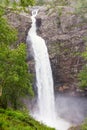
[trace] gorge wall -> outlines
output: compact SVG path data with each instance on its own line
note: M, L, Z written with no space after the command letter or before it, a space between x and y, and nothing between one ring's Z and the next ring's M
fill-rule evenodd
M45 39L47 44L50 56L50 58L52 66L54 81L55 85L55 89L60 91L61 92L70 90L73 93L71 93L73 96L75 91L79 92L83 92L79 89L78 88L78 80L77 76L79 72L82 68L85 63L85 62L81 56L81 53L85 50L86 42L84 39L86 38L87 34L87 26L86 22L82 18L75 14L75 9L70 7L57 7L55 8L42 8L42 10L40 10L38 17L40 17L42 20L42 25L39 30L40 35ZM78 54L79 52L79 56Z
M37 18L37 27L38 25L37 33L42 37L45 39L48 49L50 57L52 67L54 82L55 90L58 91L63 92L70 91L73 96L75 92L75 91L80 92L82 91L78 89L78 82L77 75L82 68L82 67L85 63L85 61L83 59L78 53L82 53L85 49L86 44L87 44L85 40L84 40L87 35L87 23L74 13L74 9L70 7L54 7L56 8L44 7L45 6L41 7L40 8ZM19 14L15 13L9 13L7 16L8 19L10 24L18 30L18 43L21 42L26 42L26 39L27 33L31 25L31 23L30 14L23 13ZM29 64L30 72L35 72L34 69L34 63L31 52L31 48L29 45L30 50L30 54L27 59L27 60ZM41 27L40 25L41 23Z

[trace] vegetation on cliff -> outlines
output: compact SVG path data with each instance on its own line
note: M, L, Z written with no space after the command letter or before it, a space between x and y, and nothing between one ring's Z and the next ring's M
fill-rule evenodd
M35 0L16 0L18 1L14 0L0 0L0 3L3 7L3 5L6 6L15 6L13 5L18 6L22 6L26 7L31 5L32 7L35 3Z
M80 88L85 89L87 88L87 38L85 37L83 37L84 41L85 47L84 51L79 55L84 59L85 63L80 71L78 75L79 84ZM79 17L81 17L83 24L86 22L87 22L87 15L86 17L87 13L87 0L81 1L82 0L77 0L76 13Z
M83 0L77 0L76 4L77 2L76 6L76 10L78 14L84 16L85 13L87 13L87 0L81 1Z
M83 89L87 88L87 65L86 64L81 68L83 69L79 72L78 76L79 82L79 86ZM84 59L86 63L87 61L87 51L84 51L81 55Z

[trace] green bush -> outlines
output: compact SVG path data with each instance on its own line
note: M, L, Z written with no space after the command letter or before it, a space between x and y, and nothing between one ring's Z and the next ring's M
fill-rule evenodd
M79 86L84 89L85 88L87 87L87 66L83 67L83 68L78 75L79 82Z
M83 89L87 88L87 64L85 63L85 64L80 72L79 71L78 78L79 82L79 86ZM86 50L80 55L84 58L85 62L86 62L87 62L87 47Z
M39 122L34 120L33 118L28 115L28 113L24 113L26 114L20 112L20 111L7 110L1 109L0 110L0 130L56 130L52 128L50 128L44 125L39 123Z

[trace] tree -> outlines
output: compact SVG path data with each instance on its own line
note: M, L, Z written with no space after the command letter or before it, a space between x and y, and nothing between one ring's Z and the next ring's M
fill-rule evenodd
M0 105L4 107L5 109L9 105L15 109L17 109L18 105L23 97L27 95L33 95L32 86L32 77L30 73L28 73L28 66L26 62L26 45L23 43L22 43L17 46L15 46L15 42L17 38L17 33L15 29L11 27L10 26L4 17L3 17L6 11L6 8L2 8L4 7L2 5L0 8Z
M25 96L31 94L29 95L33 95L32 86L32 78L31 74L28 73L28 66L25 61L26 59L26 49L25 44L21 43L23 44L20 44L17 48L13 49L9 49L9 47L8 47L4 49L4 47L3 45L1 49L0 47L0 84L2 88L2 94L1 99L2 101L0 102L4 103L4 102L6 103L2 105L5 105L6 108L9 103L13 108L17 109L18 104L20 103L20 99Z

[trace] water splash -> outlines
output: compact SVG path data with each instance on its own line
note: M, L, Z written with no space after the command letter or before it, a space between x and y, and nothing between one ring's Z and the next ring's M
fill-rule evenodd
M32 25L30 31L29 29L27 40L29 39L31 42L34 53L35 64L36 76L36 84L38 92L38 98L37 103L38 107L38 111L35 111L33 114L33 115L37 120L41 121L46 124L52 127L54 127L59 130L67 130L67 129L69 126L69 124L62 119L56 117L55 104L54 94L53 83L52 73L50 63L49 57L46 45L44 39L43 39L39 36L37 35L36 30L36 20L35 18L38 12L38 10L34 10L33 12L32 10L32 15L31 17L32 21Z

